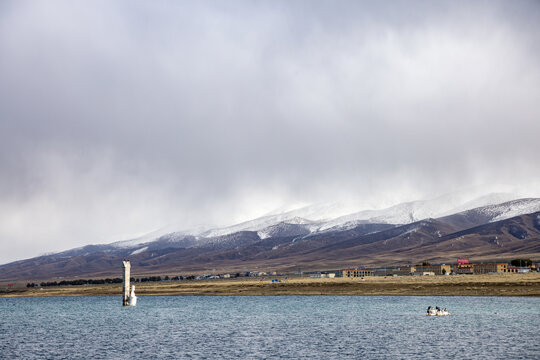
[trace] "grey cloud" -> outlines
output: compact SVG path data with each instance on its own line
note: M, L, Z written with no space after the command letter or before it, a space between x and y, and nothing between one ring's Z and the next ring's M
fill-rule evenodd
M538 178L540 79L539 39L540 7L536 2L423 2L330 2L65 2L3 2L0 14L0 225L0 242L14 244L11 253L0 258L0 262L84 244L112 240L153 229L169 222L182 222L187 227L202 223L229 223L289 204L356 198L360 206L381 205L450 191L469 185L504 183L523 189Z

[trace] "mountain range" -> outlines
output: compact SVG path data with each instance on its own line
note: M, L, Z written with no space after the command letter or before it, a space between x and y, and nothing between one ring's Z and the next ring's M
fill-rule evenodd
M0 265L0 281L57 279L62 278L119 276L121 259L130 258L134 275L214 273L277 270L293 271L299 268L306 270L339 269L364 265L384 265L413 264L424 261L435 263L454 262L457 257L467 257L477 261L507 260L516 257L540 258L540 198L516 198L510 194L491 194L465 202L450 196L427 200L404 203L380 210L366 210L343 215L335 204L322 204L269 215L228 227L172 231L172 226L138 238L109 244L91 245L56 253Z

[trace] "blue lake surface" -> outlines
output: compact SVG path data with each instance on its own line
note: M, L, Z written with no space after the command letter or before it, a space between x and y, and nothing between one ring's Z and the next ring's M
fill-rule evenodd
M137 307L121 307L121 297L0 298L0 359L289 359L456 359L540 359L540 298L497 297L291 296L234 296L206 297L157 296L140 298ZM453 315L446 317L428 317L424 315L428 305L446 307Z

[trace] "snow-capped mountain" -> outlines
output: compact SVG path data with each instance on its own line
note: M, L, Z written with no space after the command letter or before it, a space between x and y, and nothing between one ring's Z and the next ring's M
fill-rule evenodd
M226 227L210 229L205 231L198 232L196 235L204 237L212 237L225 235L240 231L258 231L279 223L298 224L307 224L322 223L354 211L355 206L349 203L337 203L317 204L302 207L277 213L275 212L252 220Z
M404 225L427 219L438 218L460 230L521 215L540 211L540 199L536 198L517 199L500 203L491 204L489 203L513 196L509 194L491 194L456 206L453 197L442 197L431 200L403 203L386 209L363 211L331 219L310 220L296 216L300 214L310 214L317 217L329 215L329 207L317 206L298 209L279 214L269 215L229 227L212 229L201 228L192 230L170 231L178 225L173 225L134 239L101 245L91 245L58 253L61 257L68 257L100 251L113 251L125 249L129 255L136 255L148 251L171 248L213 248L217 249L229 246L235 247L242 246L261 240L275 238L294 238L303 239L310 236L334 234L354 229L363 224L377 224ZM470 209L466 208L479 204L489 204Z
M528 198L497 202L512 196L505 194L493 194L462 202L443 197L437 199L404 203L380 210L367 210L328 219L328 211L318 212L309 207L266 216L225 228L171 231L178 227L173 226L130 240L108 244L91 245L0 266L0 279L64 276L81 276L82 272L98 276L116 273L120 259L130 258L141 271L202 271L218 267L242 270L261 266L290 268L302 263L314 266L343 266L348 260L352 264L425 260L445 261L462 255L488 258L521 255L531 257L540 256L540 198ZM312 219L297 215L311 213ZM485 206L468 208L480 204Z
M406 224L421 220L428 218L437 218L475 208L500 203L511 200L516 199L516 194L496 193L483 196L469 201L463 202L462 197L453 194L439 197L434 199L402 203L385 209L377 210L369 210L343 216L327 222L319 230L342 228L350 228L362 223Z
M462 229L470 228L472 227L507 219L524 214L529 214L540 211L540 198L527 198L525 199L512 200L503 203L485 206L463 211L450 215L442 217L440 219Z
M317 231L320 227L321 223L307 220L296 217L292 219L285 222L281 222L277 224L272 225L261 230L257 231L258 236L262 239L273 237L294 236L303 236Z
M482 210L485 213L493 217L490 222L493 222L506 219L517 216L523 214L527 214L540 211L540 199L534 198L527 199L523 199L511 201L501 204L492 205L483 207Z
M280 234L294 234L301 236L325 232L340 231L353 228L361 224L386 224L403 225L429 218L439 218L478 208L485 213L486 222L499 220L518 215L537 211L540 205L540 199L515 199L517 195L506 193L494 193L475 198L471 200L461 194L452 194L438 197L434 199L409 202L399 204L384 209L359 211L339 216L344 210L339 208L339 204L318 204L275 214L271 214L231 226L219 228L202 228L187 230L178 230L179 225L172 225L135 239L117 242L110 245L123 248L135 248L156 240L172 243L181 241L185 242L188 236L190 242L205 244L211 239L224 238L228 235L246 231L257 232L260 238L276 237ZM351 209L350 205L345 209Z
M316 204L279 212L273 212L267 215L237 224L224 227L216 227L204 226L194 229L182 229L182 224L170 224L164 227L139 237L133 239L118 241L110 244L120 248L129 248L143 244L170 234L175 234L170 238L175 238L179 239L189 235L199 239L212 238L219 237L243 231L260 231L264 235L264 230L280 223L293 224L309 224L310 232L314 232L325 222L337 217L354 211L354 206L349 203L342 203L337 202L325 204Z

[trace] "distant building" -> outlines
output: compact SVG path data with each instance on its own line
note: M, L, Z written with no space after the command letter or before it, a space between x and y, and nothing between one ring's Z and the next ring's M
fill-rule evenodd
M364 277L369 276L373 276L373 271L364 269L362 270L352 269L350 270L344 270L342 271L342 275L345 279L345 277L350 278Z
M504 273L508 272L507 266L509 266L505 263L492 263L490 264L473 264L474 272L474 274L479 274L498 273Z
M457 264L455 268L454 267L454 272L458 274L478 274L501 273L508 273L517 272L516 267L509 266L505 263L497 263L475 264L467 263L465 264Z
M447 265L444 264L440 265L436 265L416 266L415 268L417 273L432 272L436 275L442 275L451 273L452 269L450 265Z
M402 266L400 267L392 270L389 272L393 275L403 276L406 275L413 275L416 271L416 267L414 266Z
M474 273L474 269L473 264L465 263L467 264L456 264L458 265L454 268L454 272L457 274L472 274Z
M507 272L512 273L517 273L519 268L519 267L514 266L510 265L508 265L507 268Z
M390 271L385 271L385 275L396 275L400 276L409 275L424 275L424 273L433 273L436 275L450 274L452 270L452 266L443 264L441 265L429 265L423 266L419 265L415 266L401 266L397 268L389 270Z
M335 278L336 273L317 273L313 274L308 275L312 278Z

